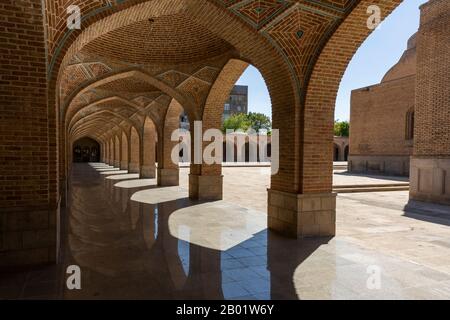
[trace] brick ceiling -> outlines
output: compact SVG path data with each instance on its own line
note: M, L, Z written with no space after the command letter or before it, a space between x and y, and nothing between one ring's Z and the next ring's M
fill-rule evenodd
M118 29L98 38L84 47L83 52L100 56L113 60L117 60L130 63L141 64L145 64L160 63L164 64L179 63L186 63L201 60L218 55L231 49L230 45L226 42L215 36L205 28L194 23L180 14L176 14L138 22Z

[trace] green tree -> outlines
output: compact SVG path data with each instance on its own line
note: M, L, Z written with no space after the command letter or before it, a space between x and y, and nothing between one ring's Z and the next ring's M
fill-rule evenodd
M262 129L266 129L269 134L271 131L271 125L272 127L271 121L269 117L261 113L256 113L250 112L249 114L239 113L231 116L223 122L223 127L222 129L225 133L227 129L247 131L250 127L257 132Z
M240 130L247 131L249 127L250 128L251 124L246 114L242 113L238 113L231 116L223 122L223 127L222 129L225 133L227 129L236 130Z
M266 132L270 132L272 127L271 119L269 117L262 113L256 113L250 112L247 116L247 117L251 124L251 127L257 132L262 129L268 131Z
M347 121L342 121L336 120L334 126L334 135L337 136L349 137L349 122Z

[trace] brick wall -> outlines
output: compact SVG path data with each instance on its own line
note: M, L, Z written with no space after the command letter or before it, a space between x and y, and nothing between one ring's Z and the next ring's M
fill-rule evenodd
M414 155L411 160L410 199L450 204L450 102L450 39L449 35L450 25L450 2L446 0L431 0L421 7L421 19L417 42L416 108Z
M358 89L352 91L351 100L350 141L350 148L349 171L354 172L362 172L374 174L399 175L407 176L409 172L409 159L413 151L413 140L411 134L413 130L413 118L415 102L416 47L416 34L409 39L407 48L400 59L385 75L380 84Z
M19 264L41 263L55 260L55 241L56 205L54 197L51 193L55 188L56 182L49 179L49 129L47 103L46 56L41 0L3 0L0 4L0 153L0 266Z
M351 155L404 155L408 156L412 154L412 141L406 138L406 117L408 112L414 108L415 101L414 97L415 81L414 76L386 83L356 90L352 92L351 101L351 130L350 149Z
M449 33L450 27L450 3L446 0L431 0L421 8L421 24L418 35L417 64L416 107L416 117L414 155L418 157L423 156L441 156L450 157L450 113L449 109L450 103L450 37Z

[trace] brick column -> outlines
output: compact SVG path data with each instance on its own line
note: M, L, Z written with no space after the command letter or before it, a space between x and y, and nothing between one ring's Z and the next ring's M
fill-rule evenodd
M268 190L268 224L270 228L291 237L329 236L334 236L336 231L336 217L335 213L336 203L336 194L332 193L298 194L289 193L275 190Z
M59 207L57 191L58 187L57 165L54 161L57 152L54 142L56 135L54 119L50 115L47 100L46 55L42 10L42 1L38 0L21 1L3 0L0 4L0 23L2 30L0 40L0 91L0 244L0 267L56 262L57 242L56 232Z
M421 6L421 21L418 34L417 47L416 101L415 114L414 154L411 160L410 199L447 204L450 204L450 115L449 111L450 101L450 54L449 50L450 44L449 32L450 28L450 2L446 0L432 0Z
M148 117L145 121L142 134L141 153L142 158L141 161L142 164L141 169L141 178L156 178L156 163L155 154L156 134L156 129L152 121Z
M110 143L108 139L105 143L105 158L104 162L105 164L109 164L110 154Z
M129 146L129 155L128 159L129 159L128 169L129 173L139 173L140 175L140 146L141 142L139 137L139 133L137 131L134 127L132 127L130 133L130 139L128 144Z
M222 163L223 157L220 155L220 163L210 164L211 165L204 163L203 155L205 148L210 142L203 142L202 136L208 128L217 128L208 123L208 120L212 121L209 119L203 122L202 130L198 132L200 137L196 136L197 132L194 128L194 122L191 123L191 162L189 178L189 196L191 199L208 200L221 200L223 197L223 186ZM203 164L195 164L195 155L196 151L195 149L196 139L198 139L198 148L202 150L198 150L198 162ZM222 142L219 146L223 146Z
M120 168L121 150L120 145L120 141L118 137L118 136L115 135L113 139L114 143L115 152L114 155L114 167Z
M120 142L121 154L120 165L120 169L123 170L128 170L128 146L128 139L125 133L123 131L121 137Z
M104 164L105 154L105 145L103 141L102 141L100 145L100 162L103 162Z
M223 175L206 175L191 173L189 176L189 196L191 199L208 200L221 200L223 197ZM193 170L191 165L191 172L195 172L199 170Z
M171 136L173 131L179 128L180 115L183 109L181 105L174 99L169 106L166 115L163 128L160 128L159 133L159 137L157 146L158 150L157 155L158 159L157 178L157 184L160 186L179 186L179 167L178 163L174 163L171 158L172 149L179 143L171 141Z
M111 137L109 141L110 146L109 148L110 152L109 156L108 163L110 166L114 166L115 148L114 137Z

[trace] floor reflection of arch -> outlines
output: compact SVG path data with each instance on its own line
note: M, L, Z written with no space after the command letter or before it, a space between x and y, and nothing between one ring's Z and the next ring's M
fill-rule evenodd
M75 183L70 196L71 205L69 215L71 230L69 236L70 258L64 263L79 264L89 281L83 293L65 292L67 298L88 298L97 297L104 298L131 297L135 298L200 299L298 299L302 294L302 283L294 278L300 268L327 239L315 240L299 240L287 239L267 230L263 225L260 231L252 229L249 235L223 247L217 247L199 242L198 231L204 229L206 233L223 240L220 232L207 229L199 219L193 221L188 213L195 211L212 219L211 223L234 232L242 232L242 226L251 225L255 221L240 221L235 216L233 225L227 225L214 218L214 208L221 208L216 216L231 209L224 201L208 202L191 201L187 197L187 191L179 187L157 187L155 179L146 179L140 184L141 179L123 180L117 181L105 178L99 171L109 166L95 164L88 167L84 165L84 175L77 174L71 179L81 179L83 183ZM200 223L199 229L193 225ZM76 172L81 167L74 167ZM316 263L314 259L309 263Z

